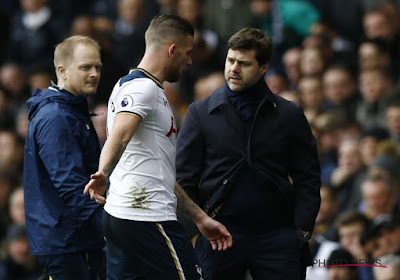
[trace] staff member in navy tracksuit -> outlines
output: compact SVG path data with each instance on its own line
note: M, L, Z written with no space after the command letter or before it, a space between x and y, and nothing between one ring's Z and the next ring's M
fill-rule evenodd
M295 280L304 277L305 265L311 265L311 257L304 259L309 251L307 241L313 229L320 202L320 170L315 140L301 108L297 105L273 94L266 85L263 76L267 70L272 48L271 38L258 29L244 28L229 39L225 68L226 84L217 90L208 98L191 104L179 135L177 147L177 180L193 199L202 206L220 185L230 184L232 188L223 201L222 207L215 218L226 226L231 233L235 244L231 249L224 252L215 252L201 235L194 244L205 279L242 279L248 269L254 279L288 279ZM239 166L237 171L232 170L232 166ZM234 178L229 177L236 173Z
M90 117L86 96L95 94L99 83L101 63L99 45L93 40L84 36L72 36L61 43L55 48L54 61L58 83L42 91L36 90L28 101L30 123L25 148L24 177L25 207L27 231L31 254L38 255L41 263L53 280L66 279L81 280L105 279L105 261L103 251L104 243L101 222L102 207L82 193L85 185L89 180L90 174L97 170L100 151L99 142Z

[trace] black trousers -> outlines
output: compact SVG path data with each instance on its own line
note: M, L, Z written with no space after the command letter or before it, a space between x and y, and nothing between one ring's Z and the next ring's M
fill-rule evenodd
M297 280L304 279L304 274L305 270L301 268L300 253L301 249L300 241L294 229L290 227L282 227L273 229L269 229L262 233L251 233L233 229L228 226L233 238L233 247L224 252L219 252L213 251L209 243L202 235L196 240L195 250L198 257L200 266L202 267L204 279L209 280L241 280L245 279L246 271L249 271L254 280Z

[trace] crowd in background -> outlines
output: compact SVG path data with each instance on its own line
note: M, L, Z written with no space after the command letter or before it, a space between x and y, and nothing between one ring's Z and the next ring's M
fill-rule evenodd
M258 27L269 33L274 43L274 53L265 78L272 92L299 104L303 109L317 139L322 173L321 206L311 243L315 261L307 276L309 280L340 279L378 280L390 269L398 269L395 275L400 275L400 205L399 201L400 163L400 1L396 0L89 0L0 0L0 240L2 247L0 262L0 279L35 279L42 273L36 259L30 255L24 227L24 214L22 176L23 154L28 121L26 102L34 88L47 88L55 77L52 59L55 45L70 35L85 35L96 39L102 47L102 76L97 95L89 100L100 142L104 144L107 101L116 80L138 64L144 52L144 31L152 17L157 14L172 13L188 19L195 28L193 62L178 83L164 83L164 88L175 115L179 127L191 102L207 97L218 87L224 84L223 72L227 38L244 26ZM364 266L346 267L344 272L330 265L329 260L334 258L352 263L391 264L387 269Z

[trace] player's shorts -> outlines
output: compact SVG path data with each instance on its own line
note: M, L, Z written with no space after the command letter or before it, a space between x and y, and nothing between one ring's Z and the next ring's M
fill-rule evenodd
M103 217L103 227L106 240L107 268L107 279L110 280L136 280L140 279L155 280L165 279L168 280L203 280L200 267L198 265L194 250L191 244L188 236L181 225L178 221L152 222L146 222L118 219L104 212Z

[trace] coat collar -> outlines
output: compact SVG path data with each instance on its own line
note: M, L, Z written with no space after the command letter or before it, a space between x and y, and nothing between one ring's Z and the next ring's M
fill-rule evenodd
M216 109L220 107L229 102L226 96L225 88L226 87L222 86L220 88L216 89L213 93L209 98L208 103L208 113L210 114ZM271 91L265 83L266 89L266 97L263 99L262 104L268 104L274 107L276 107L276 98L274 94Z

